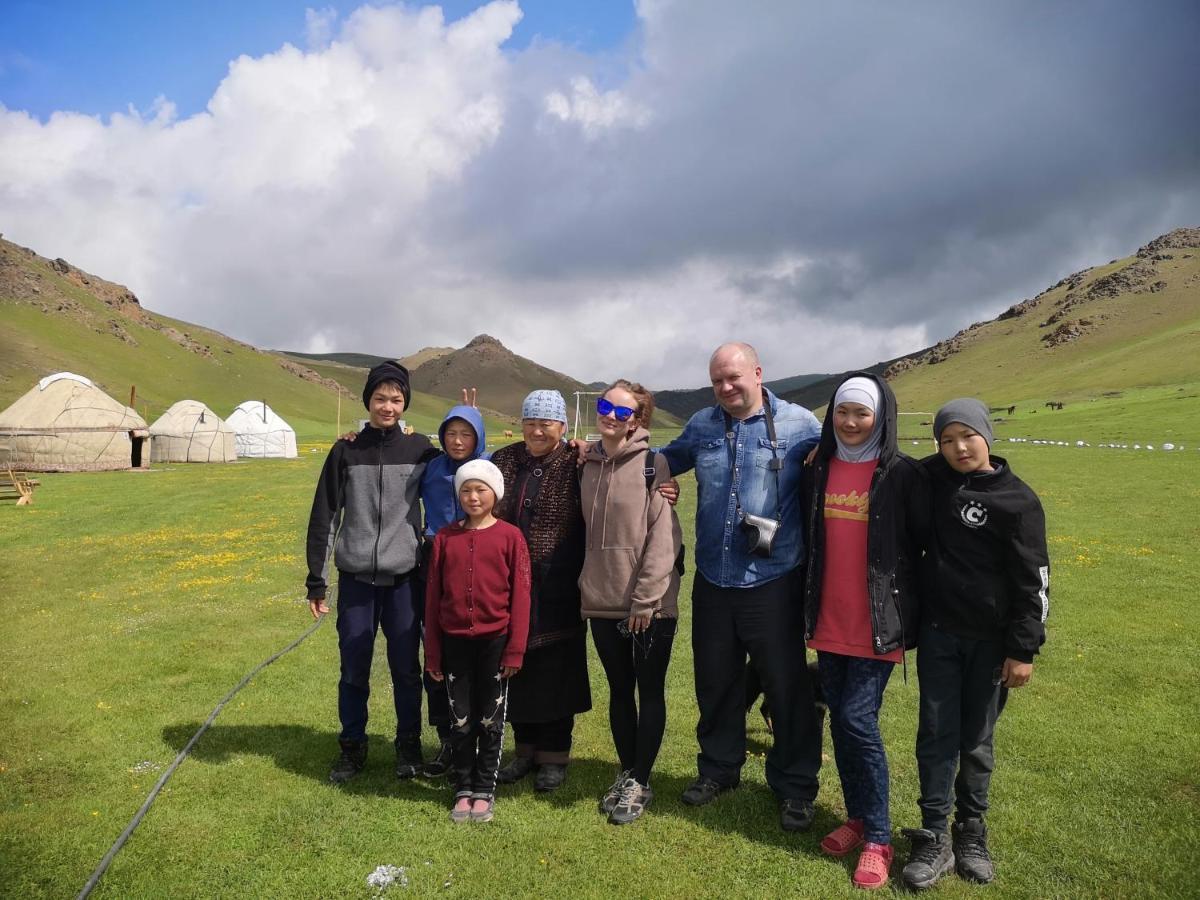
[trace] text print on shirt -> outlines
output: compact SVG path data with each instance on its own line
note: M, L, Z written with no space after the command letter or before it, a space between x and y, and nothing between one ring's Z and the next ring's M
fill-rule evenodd
M853 490L848 494L837 494L829 492L825 492L824 518L829 519L834 518L858 521L868 521L868 513L869 495L865 493L860 494L857 490Z

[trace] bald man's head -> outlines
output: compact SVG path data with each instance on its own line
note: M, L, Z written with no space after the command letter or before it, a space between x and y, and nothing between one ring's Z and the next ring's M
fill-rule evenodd
M710 359L710 378L716 400L727 413L734 418L742 420L758 412L762 405L762 372L755 349L749 344L742 342L731 342L719 346Z
M710 369L718 357L727 358L733 355L740 355L752 368L760 365L757 352L753 346L745 342L728 342L721 345L715 350L710 358Z

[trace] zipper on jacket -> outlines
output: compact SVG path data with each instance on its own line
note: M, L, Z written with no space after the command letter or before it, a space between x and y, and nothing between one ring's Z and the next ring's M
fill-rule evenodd
M383 485L383 449L386 430L381 435L381 439L379 447L378 480L377 524L374 547L373 561L372 584L378 579L378 567L379 547L382 525Z
M900 627L900 647L902 658L902 668L903 682L907 685L906 645L905 647L905 629L901 602L900 604L899 591L896 585L895 574L893 571L892 578L892 589L891 593L896 610Z
M883 598L877 599L871 595L877 580L878 569L872 556L872 537L876 543L882 539L880 533L881 525L871 526L880 521L877 505L878 494L877 489L886 478L887 470L878 464L872 475L868 491L867 547L868 551L867 568L867 591L873 634L874 650L877 655L884 655L882 635L883 627L882 616ZM895 591L895 572L891 576L893 596Z

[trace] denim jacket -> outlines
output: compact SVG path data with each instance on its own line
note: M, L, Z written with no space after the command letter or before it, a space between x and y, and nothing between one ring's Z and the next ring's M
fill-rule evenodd
M733 420L733 440L726 439L724 414L719 404L693 414L681 435L661 450L674 476L695 469L698 488L695 559L700 575L718 587L750 587L778 578L798 566L804 554L799 488L804 459L820 438L820 423L808 409L782 400L766 391L774 419L778 455L784 462L778 474L769 468L772 454L764 413L760 412L743 421ZM744 513L782 519L770 558L750 555L745 535L739 530L734 486Z

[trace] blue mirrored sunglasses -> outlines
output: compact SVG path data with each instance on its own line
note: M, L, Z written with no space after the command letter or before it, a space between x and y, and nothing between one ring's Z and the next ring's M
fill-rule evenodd
M599 397L596 402L596 407L598 415L602 416L613 415L619 421L625 422L634 415L636 411L635 409L623 406L616 406L604 397Z

